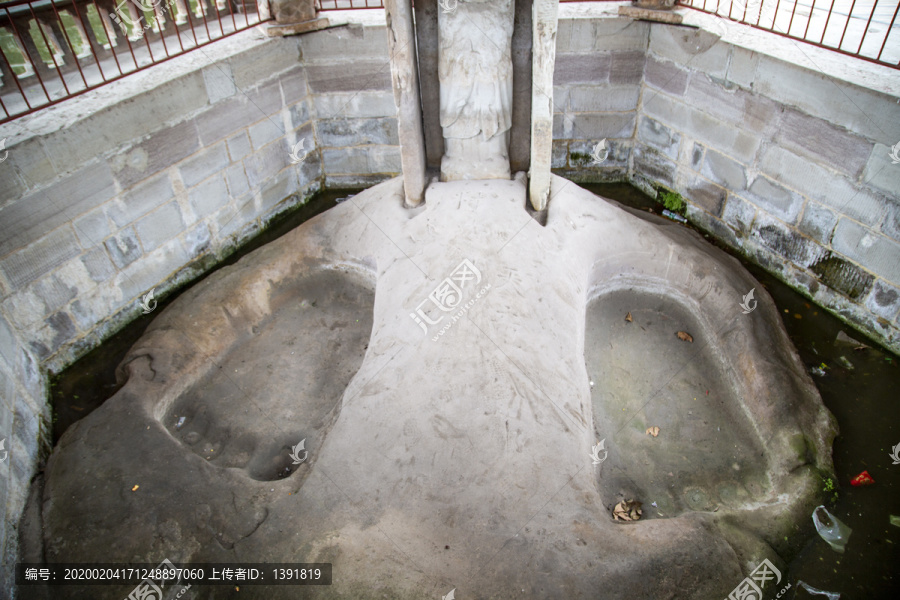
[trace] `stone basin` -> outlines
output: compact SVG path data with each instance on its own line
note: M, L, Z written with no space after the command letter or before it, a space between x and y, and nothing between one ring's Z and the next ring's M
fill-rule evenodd
M325 587L241 587L241 598L440 598L454 588L456 598L723 598L764 558L781 568L809 534L809 515L819 499L822 477L832 473L831 444L837 428L793 349L769 295L736 262L682 226L622 208L554 176L546 225L538 223L527 210L524 179L433 183L419 209L406 209L399 178L371 188L201 282L161 313L119 367L126 386L64 434L36 485L27 519L43 524L43 539L28 542L51 562L332 562L335 584ZM646 518L628 524L611 519L612 504L625 497L644 501ZM123 598L130 589L93 587L90 598ZM749 315L740 310L741 297L755 286L758 305ZM222 588L193 586L189 598L218 598ZM609 458L592 465L591 447L605 438ZM86 591L62 586L51 590L54 598L78 598ZM288 454L302 439L310 456L298 465ZM690 332L694 342L679 341L677 331ZM658 438L644 433L649 425L661 428Z

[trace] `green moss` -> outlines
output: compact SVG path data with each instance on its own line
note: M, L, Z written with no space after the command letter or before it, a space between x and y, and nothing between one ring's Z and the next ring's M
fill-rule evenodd
M685 204L683 198L679 193L672 191L663 189L659 189L657 198L666 208L672 212L683 216L685 211Z

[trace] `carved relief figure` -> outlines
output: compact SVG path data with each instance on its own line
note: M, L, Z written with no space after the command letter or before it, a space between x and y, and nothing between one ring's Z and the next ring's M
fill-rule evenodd
M440 118L445 146L441 167L441 180L446 181L462 179L508 179L510 175L508 152L512 113L513 72L511 56L511 42L514 20L514 5L512 0L459 0L456 10L439 12L439 52Z

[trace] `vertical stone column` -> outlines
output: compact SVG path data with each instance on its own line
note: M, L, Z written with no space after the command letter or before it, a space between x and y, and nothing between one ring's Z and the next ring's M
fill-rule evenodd
M533 208L538 211L546 209L550 188L553 123L553 78L555 59L555 46L558 22L558 0L534 0L533 9L532 88L531 151L529 198Z
M417 206L423 200L425 185L425 148L417 69L416 46L411 0L385 0L385 8L392 80L395 102L398 108L398 129L401 152L401 166L403 173L405 199L408 205Z

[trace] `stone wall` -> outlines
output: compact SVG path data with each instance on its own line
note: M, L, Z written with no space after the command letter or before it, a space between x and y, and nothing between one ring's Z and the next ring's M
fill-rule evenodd
M680 192L688 202L688 219L823 306L900 353L900 165L891 165L890 146L900 141L897 96L855 85L790 62L720 41L707 32L652 24L634 142L632 175ZM897 84L900 73L872 65Z
M686 10L686 20L697 21L701 29L620 19L603 7L561 6L555 80L554 171L571 179L588 182L628 180L653 195L660 186L683 195L690 221L893 350L900 353L900 167L891 164L890 147L900 140L896 95L873 88L900 90L900 72L847 58L793 42L734 24L741 46L705 29L715 18ZM837 59L840 68L858 71L856 79L869 81L871 85L853 84L847 78L822 72ZM591 147L606 138L609 157L599 165L592 164Z

